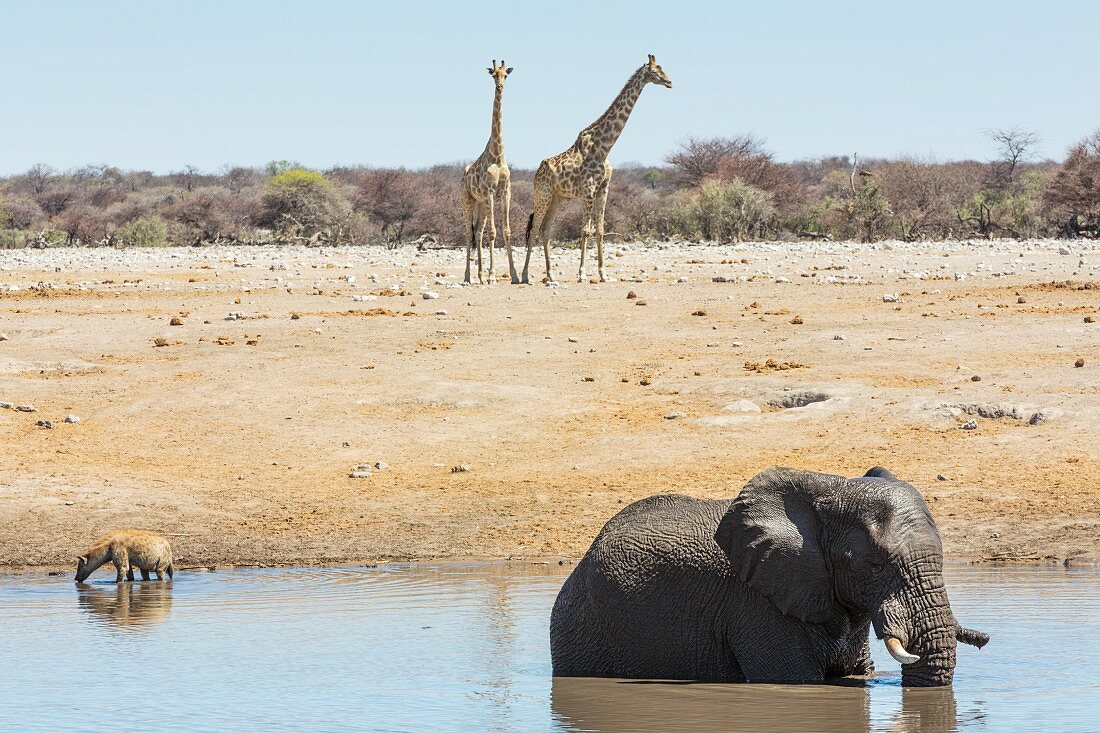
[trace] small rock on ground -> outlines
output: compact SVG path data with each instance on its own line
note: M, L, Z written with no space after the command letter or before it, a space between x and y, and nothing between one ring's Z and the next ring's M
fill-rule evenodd
M975 420L971 419L966 422L962 425L961 424L961 429L966 430L973 430L977 429L978 425Z

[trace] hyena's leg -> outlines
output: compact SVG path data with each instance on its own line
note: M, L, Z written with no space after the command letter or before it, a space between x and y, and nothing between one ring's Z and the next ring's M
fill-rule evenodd
M145 568L140 568L141 577L144 582L150 580L150 571ZM157 571L158 580L160 575L159 571Z
M158 566L158 568L154 570L156 577L156 578L159 582L163 580L163 574L160 568Z
M173 579L173 565L169 564L166 569L167 574L169 579Z
M132 582L136 579L133 570L133 566L127 567L126 578L127 581Z
M126 580L133 580L133 574L131 569L127 550L124 548L112 549L112 561L116 568L116 583L120 583Z

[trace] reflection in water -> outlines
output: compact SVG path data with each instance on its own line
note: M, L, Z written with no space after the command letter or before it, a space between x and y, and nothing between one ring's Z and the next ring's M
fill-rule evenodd
M956 707L954 689L950 688L902 688L902 709L895 719L893 730L897 733L948 733L957 729Z
M870 697L874 685L732 685L573 678L554 678L552 690L552 708L565 730L605 733L688 731L695 733L750 731L844 733L877 730L871 726ZM903 689L902 706L890 730L900 733L950 733L957 729L954 691L950 688Z
M609 680L582 678L554 678L552 692L552 709L567 730L615 733L681 730L703 733L723 731L752 731L844 733L870 730L870 688L862 686L801 685L732 685L665 682L644 683L625 680Z
M171 582L129 582L113 584L107 587L82 583L77 585L79 606L97 622L110 626L124 627L154 624L167 616L171 607Z

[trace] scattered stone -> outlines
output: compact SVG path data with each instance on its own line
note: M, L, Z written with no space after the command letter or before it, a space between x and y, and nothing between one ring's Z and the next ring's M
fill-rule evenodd
M646 301L642 300L637 300L635 304L637 305L635 306L645 306L647 305Z
M29 404L22 404L15 407L15 411L29 413L37 412L37 409L33 405Z
M637 299L637 295L635 291L632 290L627 293L626 298L629 299Z
M954 276L955 281L962 281L966 279L966 275L963 273L955 273Z
M165 347L169 345L168 339L164 338L155 338L153 343L154 347Z
M672 412L665 415L664 418L667 420L673 420L685 417L685 413L681 412Z
M591 376L585 376L582 381L587 382L594 382L595 378Z
M380 471L385 470L389 468L389 464L384 461L380 460L374 463L374 468Z
M1064 246L1060 246L1058 250L1058 255L1072 255L1072 251L1068 248Z
M806 391L795 391L775 399L769 400L767 404L771 407L782 409L802 408L812 404L824 402L830 400L832 396L824 392Z
M639 384L642 386L650 386L652 382L651 381L648 377L647 377L640 379Z
M977 375L973 375L970 379L970 381L975 382L979 382L982 380L981 376Z
M1017 304L1024 304L1027 302L1025 298L1023 296L1019 296L1017 300Z
M39 420L34 424L38 427L49 429L53 429L54 425L52 421L48 420Z
M803 319L800 315L796 315L792 320L791 318L790 324L795 325L801 325L804 323Z
M935 478L939 481L949 481L948 477L941 473L939 473Z
M291 320L299 320L301 316L297 313L293 313L289 316Z
M471 469L468 464L460 464L451 468L451 473L460 473L469 472Z
M434 299L438 299L440 296L438 292L430 291L426 291L422 293L423 299L428 300Z
M440 309L435 311L434 314L438 316L444 316L448 315L448 311L444 309Z
M348 474L349 478L358 479L372 477L372 472L370 466L366 464L359 464Z
M694 316L706 316L707 314L708 313L704 310L700 309L699 310L693 311L691 315Z
M580 341L575 337L568 337L567 339L569 343L577 343Z
M778 284L789 283L792 281L788 278L784 277L778 277L774 279L774 283Z
M9 340L8 334L4 333L0 333L0 342L4 341Z
M76 424L81 422L81 420L78 416L70 414L65 417L64 422L67 424Z
M1028 424L1033 426L1047 423L1060 417L1065 413L1057 408L1044 408L1032 414L1028 420Z
M736 278L732 278L724 276L716 276L712 278L712 282L717 283L721 283L734 282Z
M966 430L973 430L977 429L978 425L974 419L970 419L961 425L961 429Z
M1095 322L1095 320L1094 316L1089 315L1084 317L1084 323L1086 323L1090 324Z
M12 409L14 405L10 402L5 402L0 402L0 409Z
M225 318L226 321L230 321L241 320L245 319L245 315L240 312L230 312Z
M882 301L886 303L895 303L899 302L899 294L883 294Z
M1074 366L1076 368L1081 368L1085 366L1085 362L1084 358L1079 358L1075 361Z
M845 337L841 335L834 335L833 338L834 341L841 341L845 340Z
M184 325L183 321L179 316L173 317L170 321L169 326L180 326Z

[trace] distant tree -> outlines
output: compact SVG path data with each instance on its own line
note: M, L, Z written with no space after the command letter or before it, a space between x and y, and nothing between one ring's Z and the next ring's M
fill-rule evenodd
M296 168L276 174L269 182L262 197L261 224L274 229L287 236L306 239L339 225L351 213L351 207L332 183L322 173Z
M1100 237L1100 129L1092 135L1071 147L1066 160L1054 174L1044 193L1043 200L1044 213L1064 236L1081 236Z
M1037 133L1018 127L1006 129L1002 128L987 130L986 135L996 146L999 157L991 163L992 185L1002 189L1007 188L1017 182L1022 164L1034 157L1035 151L1040 139Z
M45 192L55 175L55 171L50 167L44 164L36 164L26 172L23 177L31 193L38 195Z
M353 202L356 210L364 213L379 225L383 237L394 243L401 242L406 227L421 206L421 195L415 175L403 169L384 168L380 169L366 169L359 171L354 184L356 190Z
M300 169L304 167L296 161L286 160L271 160L265 167L268 177L274 177L294 169Z
M705 179L718 173L724 159L759 155L765 152L763 141L750 134L731 137L697 138L690 137L679 145L678 149L665 159L671 166L674 179L677 184L685 187L698 185Z

